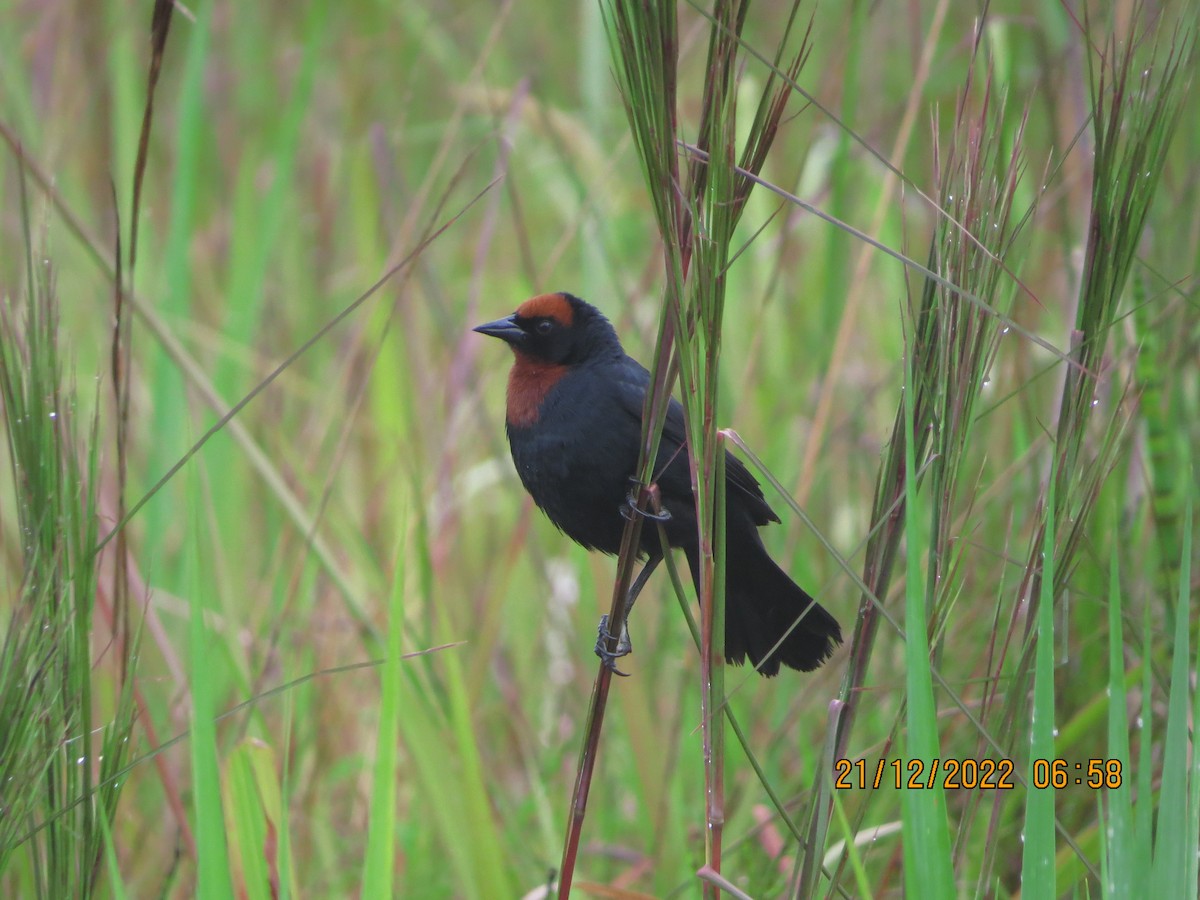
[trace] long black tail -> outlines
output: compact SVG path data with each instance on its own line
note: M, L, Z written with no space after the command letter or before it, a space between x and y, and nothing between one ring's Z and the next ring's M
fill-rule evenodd
M725 652L729 663L740 665L747 660L764 676L775 676L782 665L802 671L811 671L823 663L842 640L839 623L789 577L768 554L755 529L735 536L730 534L726 557L726 619ZM693 580L698 584L698 555L690 548L687 554Z

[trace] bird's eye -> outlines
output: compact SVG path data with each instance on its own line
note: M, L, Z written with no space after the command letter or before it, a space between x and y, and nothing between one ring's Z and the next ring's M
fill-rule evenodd
M541 335L549 335L553 329L553 323L549 320L543 320L537 324L536 329L537 333Z

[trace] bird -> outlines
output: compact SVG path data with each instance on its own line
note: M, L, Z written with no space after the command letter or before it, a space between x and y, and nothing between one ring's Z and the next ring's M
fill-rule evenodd
M475 327L473 331L504 341L515 354L507 382L506 430L515 470L534 502L560 531L585 548L613 555L619 550L640 451L644 399L651 381L649 371L625 352L614 327L599 309L569 292L542 293L521 303L513 314ZM775 676L783 666L802 671L812 671L830 657L842 637L838 621L791 579L766 551L758 527L780 521L747 466L726 451L726 570L725 657L733 665L749 662L762 676ZM696 512L688 462L683 406L671 397L654 468L668 546L682 550L699 593L700 553ZM648 522L641 532L640 551L647 561L626 599L628 609L663 554L658 529ZM597 652L615 670L603 649L606 621L602 619ZM629 652L625 637L614 656Z

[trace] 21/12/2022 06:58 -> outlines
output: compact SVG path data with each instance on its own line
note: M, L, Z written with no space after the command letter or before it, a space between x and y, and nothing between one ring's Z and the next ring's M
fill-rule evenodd
M939 785L944 789L1012 790L1019 785L1014 779L1016 767L1012 759L972 759L892 760L880 759L871 767L865 759L853 760L843 758L836 761L834 787L841 790L892 787L899 789L931 789ZM1096 789L1121 787L1123 777L1122 762L1117 759L1092 758L1084 762L1073 762L1063 759L1036 759L1032 761L1030 783L1035 789L1063 789L1072 785Z

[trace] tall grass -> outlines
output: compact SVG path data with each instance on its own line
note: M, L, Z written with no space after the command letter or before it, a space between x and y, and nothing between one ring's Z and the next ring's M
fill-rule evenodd
M661 310L653 389L646 395L639 477L644 484L652 483L665 394L677 373L683 399L692 487L696 500L700 562L700 709L705 782L704 875L706 896L718 897L719 887L728 885L721 876L725 814L725 718L728 714L724 670L724 437L716 433L720 351L729 267L749 244L735 245L737 227L784 118L794 81L807 53L803 39L791 46L799 3L791 7L761 88L753 98L754 116L739 133L740 71L746 60L740 37L750 9L750 2L720 2L711 11L700 117L693 147L680 126L677 95L679 30L672 7L618 2L605 6L618 82L661 237L667 286ZM619 566L627 570L639 525L635 520L629 524ZM613 609L616 614L628 577L617 577ZM564 873L560 896L570 890L569 871ZM564 870L574 866L570 850L564 856ZM572 838L578 830L579 810L577 805ZM689 150L685 165L680 163L681 149ZM688 602L680 592L681 605L687 614ZM734 718L735 734L745 739Z
M12 567L0 655L0 784L0 872L12 872L10 887L19 894L62 897L89 896L104 882L101 863L122 790L118 775L128 757L134 714L130 661L136 650L116 627L111 594L105 596L100 583L97 492L100 481L95 420L89 425L60 350L59 317L54 268L33 240L30 209L23 194L19 217L24 227L23 260L25 278L0 310L0 385L9 463Z
M711 535L696 647L667 586L697 608L676 570L655 577L634 615L633 677L613 687L574 866L575 890L681 897L721 888L766 897L923 894L1127 894L1131 886L1193 897L1199 780L1188 716L1196 717L1196 282L1200 235L1194 3L1115 3L1104 20L1063 5L743 3L492 6L365 5L176 6L147 137L136 266L125 272L128 417L114 405L111 361L116 235L128 233L148 60L148 9L108 0L64 12L47 3L12 7L0 35L0 294L6 478L0 491L0 894L18 896L242 894L252 896L539 896L557 870L593 674L595 620L624 580L545 525L512 476L501 421L504 359L467 330L541 290L569 289L598 304L657 376L659 409L674 371L687 407L700 503L718 507L722 437L754 466L786 524L762 532L773 554L843 622L848 646L819 672L767 680L720 665L720 531ZM1011 759L1014 790L836 788L838 764L929 761ZM1037 789L1035 760L1049 752L1068 764L1119 761L1120 784ZM109 566L120 534L126 542L130 673L123 672ZM120 513L117 435L124 420L125 516ZM622 38L617 11L642 22Z

